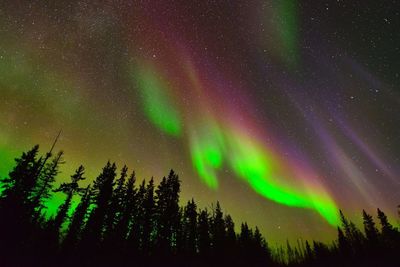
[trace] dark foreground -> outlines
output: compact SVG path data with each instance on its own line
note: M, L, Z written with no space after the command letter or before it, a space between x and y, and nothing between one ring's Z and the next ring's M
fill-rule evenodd
M94 182L90 185L82 186L85 180L84 167L79 167L68 182L55 186L60 165L64 163L62 151L54 156L51 151L42 156L38 156L39 150L36 146L16 160L16 165L9 175L1 180L0 207L0 265L5 267L26 266L202 266L384 266L400 266L400 234L397 228L391 225L384 213L378 209L379 228L376 226L372 216L363 211L364 230L360 230L340 212L342 224L338 229L338 238L329 245L314 241L292 246L288 243L285 247L270 248L257 227L253 230L245 223L241 224L239 233L235 233L235 226L231 217L223 212L218 202L212 210L199 209L193 199L183 206L179 206L180 180L172 170L157 186L152 179L136 185L135 172L130 173L125 165L117 175L116 165L108 162ZM53 217L45 216L46 203L56 192L65 194L65 199Z

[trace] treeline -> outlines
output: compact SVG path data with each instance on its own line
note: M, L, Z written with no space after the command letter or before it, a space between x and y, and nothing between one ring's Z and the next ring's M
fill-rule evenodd
M241 224L239 233L235 233L235 225L231 217L223 212L218 202L211 210L199 209L193 199L189 201L183 206L179 206L180 182L178 175L172 171L156 186L153 179L137 184L135 174L125 166L118 171L115 164L108 162L93 183L82 187L82 182L85 178L85 170L82 165L72 174L69 181L56 186L56 178L63 163L63 151L53 156L51 151L39 157L39 147L35 146L16 160L16 164L7 177L1 179L0 208L0 266L195 266L219 266L226 264L233 266L353 266L399 266L400 262L396 254L400 247L400 235L398 230L390 224L385 214L378 209L378 217L381 228L377 228L371 215L363 211L364 231L360 230L340 212L343 226L338 227L338 239L331 244L316 242L297 243L294 247L288 243L286 247L270 248L257 227L253 230L245 223ZM53 217L46 216L46 202L57 192L63 193L66 197ZM77 207L72 209L73 199L79 199Z
M60 166L63 162L63 152L53 156L49 153L39 158L39 147L36 146L16 160L16 165L7 178L2 180L2 191L0 201L0 236L1 266L170 266L204 266L212 262L216 263L229 262L242 265L246 264L263 266L269 264L270 258L267 245L258 228L252 229L242 223L240 235L235 234L235 227L231 217L223 213L218 202L212 210L199 209L193 199L183 207L179 207L180 180L173 170L155 186L153 178L137 185L134 171L130 173L125 165L118 174L116 164L108 162L92 184L84 187L80 185L85 178L85 170L82 165L72 174L69 182L65 182L55 188L54 185ZM54 217L46 218L45 205L54 192L61 192L65 194L65 198ZM72 202L77 195L81 201L70 216Z

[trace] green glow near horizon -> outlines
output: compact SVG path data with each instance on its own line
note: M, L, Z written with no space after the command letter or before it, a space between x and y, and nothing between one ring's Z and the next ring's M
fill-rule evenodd
M252 188L259 194L278 203L289 206L305 208L310 208L315 210L332 225L337 225L339 221L338 214L338 209L334 203L325 195L318 192L311 192L311 194L303 193L293 188L279 184L279 180L272 170L274 160L265 153L249 140L242 137L238 139L231 140L231 144L233 151L230 155L230 165L236 174L247 181Z
M1 160L0 167L0 179L6 177L11 170L14 165L14 160L13 162L14 155L3 150L1 151L0 152L0 162Z
M169 90L168 85L155 71L154 69L147 66L143 67L137 68L135 72L137 81L140 89L140 93L143 99L143 107L146 115L155 126L165 133L174 136L180 136L182 131L182 124L180 114L175 108L172 100L168 94Z
M255 192L263 197L287 206L312 209L319 213L328 223L334 226L338 225L339 221L338 214L338 209L335 204L325 192L320 190L316 190L312 192L303 191L295 187L282 184L280 180L281 175L279 169L276 165L276 160L272 154L270 155L250 137L241 135L233 131L228 134L223 135L218 127L207 127L209 128L205 135L200 136L192 133L190 146L193 166L204 183L210 188L214 190L218 187L217 171L220 169L225 160L236 175L248 183Z

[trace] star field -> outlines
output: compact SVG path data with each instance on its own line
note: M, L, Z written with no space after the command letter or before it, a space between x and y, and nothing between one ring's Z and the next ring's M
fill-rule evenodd
M116 161L121 168L124 163L136 171L138 177L160 179L172 168L179 174L183 183L182 196L184 200L194 197L202 208L218 200L236 220L259 226L269 241L279 242L300 237L330 241L335 235L339 208L358 223L362 210L382 209L393 219L400 200L400 115L400 63L399 4L395 1L265 1L72 1L3 1L0 6L0 175L4 176L12 166L14 157L38 142L46 150L61 128L62 134L57 148L65 150L67 163L62 169L61 180L66 179L80 163L85 165L89 180L94 178L107 160ZM50 211L61 200L55 199L50 204Z

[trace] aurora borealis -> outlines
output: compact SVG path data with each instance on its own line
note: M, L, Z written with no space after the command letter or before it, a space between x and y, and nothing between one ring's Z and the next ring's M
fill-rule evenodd
M46 150L61 128L62 132L57 148L65 151L66 164L59 179L67 179L81 163L86 167L88 180L93 179L107 160L115 160L120 168L124 163L136 171L138 177L160 179L172 168L181 176L183 199L195 198L203 208L218 200L236 220L259 226L269 241L278 242L299 237L329 240L335 235L339 207L355 221L359 220L360 211L381 208L392 218L396 218L396 208L400 201L400 91L400 35L397 29L400 23L399 9L395 2L365 1L258 1L72 1L3 1L0 6L0 175L4 176L11 166L13 158L38 142ZM58 204L56 198L50 206Z

